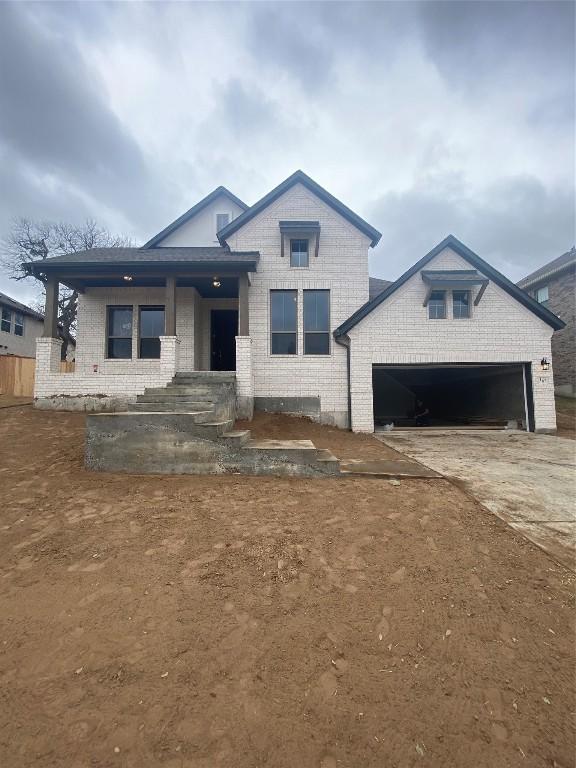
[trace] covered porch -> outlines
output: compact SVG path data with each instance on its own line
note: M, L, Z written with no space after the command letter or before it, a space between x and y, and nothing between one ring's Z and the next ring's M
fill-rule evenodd
M201 249L218 251L217 258L167 262L166 257L200 256L173 252L201 250L182 249L121 249L144 258L111 263L101 259L88 262L49 260L40 264L46 284L46 300L44 332L37 345L35 398L47 401L46 407L55 407L66 398L68 408L72 397L83 401L77 406L90 411L124 406L148 387L166 386L177 373L197 371L234 371L237 375L239 392L252 385L248 294L251 272L256 270L258 254L233 254L225 251L226 261L222 259L222 249ZM78 292L76 367L74 373L61 373L59 359L61 343L57 333L58 299L61 284ZM155 255L162 258L161 262L149 259ZM150 250L172 252L151 254Z

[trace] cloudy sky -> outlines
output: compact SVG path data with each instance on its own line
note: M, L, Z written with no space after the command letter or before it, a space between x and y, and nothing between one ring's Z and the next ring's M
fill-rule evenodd
M143 242L220 183L251 204L299 167L379 229L384 236L371 258L371 274L394 279L450 232L515 280L574 245L574 142L575 74L574 5L570 2L450 2L137 3L0 3L0 234L6 234L13 215L80 222L90 215L112 230ZM35 289L15 283L0 274L0 289L27 300Z

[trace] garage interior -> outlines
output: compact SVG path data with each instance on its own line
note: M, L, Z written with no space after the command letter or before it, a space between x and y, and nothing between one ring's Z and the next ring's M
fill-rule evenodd
M464 364L458 365L404 366L373 365L373 396L375 429L382 428L388 424L394 424L395 428L433 427L452 428L464 427L485 428L504 428L514 421L519 429L531 429L531 389L525 392L525 364ZM527 374L526 383L531 380ZM416 417L426 411L424 416Z

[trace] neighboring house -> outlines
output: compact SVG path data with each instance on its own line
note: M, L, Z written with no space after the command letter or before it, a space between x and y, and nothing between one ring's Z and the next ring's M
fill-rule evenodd
M564 323L450 235L394 283L370 281L368 271L369 249L378 243L381 233L299 170L249 208L221 186L140 248L102 248L48 259L29 268L47 279L46 336L38 340L35 396L39 407L126 409L146 387L165 387L178 372L236 370L237 415L251 417L253 408L307 414L322 422L369 432L386 421L411 424L423 400L431 423L448 425L515 422L531 430L550 431L556 429L552 372L549 368L551 334ZM58 372L60 342L55 338L58 282L79 290L76 372L64 375Z
M43 334L43 315L0 292L0 355L15 355L33 358L36 354L36 339Z
M556 394L576 397L576 248L572 247L570 251L553 260L521 280L518 285L538 302L550 310L564 321L565 327L553 335L552 342L552 357L554 365L554 381Z

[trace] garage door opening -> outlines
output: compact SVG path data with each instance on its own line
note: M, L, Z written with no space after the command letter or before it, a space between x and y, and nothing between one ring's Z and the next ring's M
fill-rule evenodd
M502 428L514 421L519 429L533 430L531 379L529 364L483 365L394 366L390 365L373 366L373 386L374 420L376 429L392 423L397 427L469 427Z

